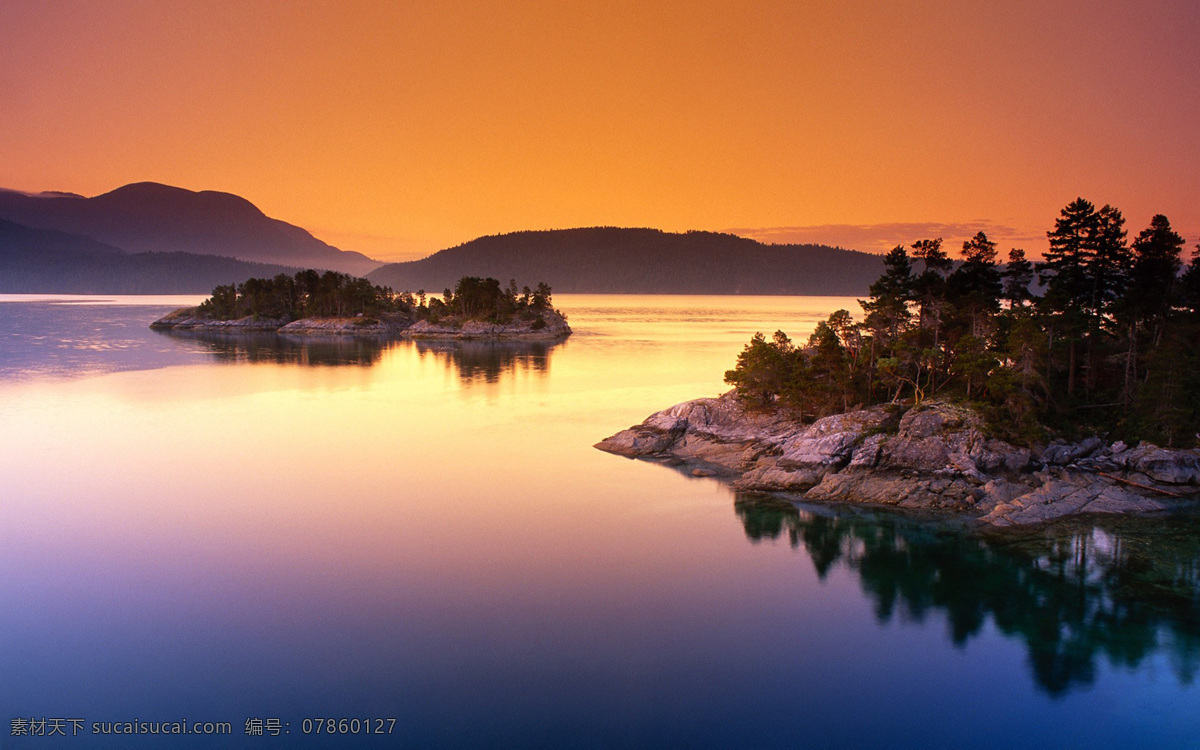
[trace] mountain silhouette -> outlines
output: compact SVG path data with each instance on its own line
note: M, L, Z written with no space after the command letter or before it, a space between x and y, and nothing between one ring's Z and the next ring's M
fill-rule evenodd
M38 229L0 219L0 293L153 294L193 294L208 293L218 284L236 283L251 277L267 277L282 273L294 273L294 268L250 262L230 258L179 252L130 253L88 237L56 230Z
M880 256L821 245L768 245L733 235L709 232L670 233L654 229L597 227L523 232L483 237L436 253L421 260L384 265L367 275L373 282L399 290L440 292L464 276L488 276L502 280L516 279L526 284L544 280L558 293L636 293L806 295L864 295L883 269Z
M193 191L151 182L130 184L91 198L64 193L47 192L34 195L0 189L0 218L34 229L52 230L86 237L131 253L183 253L220 256L289 267L330 269L362 276L380 264L357 252L342 251L319 240L302 228L268 217L243 197L216 191Z

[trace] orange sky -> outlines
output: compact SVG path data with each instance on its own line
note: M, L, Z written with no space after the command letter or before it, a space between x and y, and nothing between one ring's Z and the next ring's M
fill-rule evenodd
M6 0L0 10L0 186L26 190L59 189L92 195L141 179L238 193L274 216L303 226L340 247L387 259L416 256L484 234L521 229L600 225L736 230L779 241L796 238L876 249L912 232L988 230L1007 244L1038 249L1060 208L1078 195L1122 208L1134 235L1159 211L1194 244L1200 237L1200 8L1191 2L609 2L66 2Z

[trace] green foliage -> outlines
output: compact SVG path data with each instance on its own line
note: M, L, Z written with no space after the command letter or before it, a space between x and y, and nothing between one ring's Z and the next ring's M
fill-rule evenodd
M769 340L757 334L725 377L745 398L761 407L785 408L806 419L849 408L849 404L919 402L934 395L971 400L984 415L993 434L1023 444L1047 438L1049 428L1073 432L1100 432L1129 441L1145 439L1172 446L1195 445L1200 427L1200 246L1184 274L1179 256L1183 241L1161 214L1127 248L1121 211L1079 199L1065 207L1049 235L1050 249L1037 271L1046 293L1039 298L1031 288L1035 269L1021 250L1011 250L1003 272L996 262L997 246L981 231L963 245L963 261L954 271L936 239L913 243L913 257L923 264L917 276L904 245L895 247L884 259L884 273L871 287L871 299L860 301L866 319L856 323L847 311L839 310L817 326L804 347L796 347L782 331Z
M484 320L499 324L505 324L517 320L532 321L533 328L540 329L547 325L540 314L553 309L551 287L544 282L540 282L532 292L527 286L519 293L516 281L511 279L504 288L496 278L462 277L456 284L454 290L446 289L441 299L432 296L426 303L423 289L417 293L418 303L413 310L418 318L437 322L448 317L459 323L468 320Z
M1009 253L1007 264L1003 273L1003 297L1009 304L1011 308L1021 307L1034 298L1031 288L1034 276L1034 265L1026 259L1025 250L1018 248L1012 248Z
M876 338L888 346L896 340L912 318L909 303L913 297L915 280L911 271L911 263L904 246L897 246L884 257L885 272L870 288L870 301L860 302L867 314L866 323Z
M776 331L771 341L767 341L763 333L756 333L750 342L738 356L736 369L725 372L725 381L734 386L743 398L760 407L770 406L788 392L798 365L796 350L790 339L781 331Z
M251 278L241 283L217 286L210 297L198 307L200 317L218 320L240 319L247 316L287 321L311 317L363 317L401 312L434 322L449 319L457 323L472 319L503 323L517 319L530 320L535 328L543 328L547 325L541 314L551 309L551 287L540 282L535 291L519 296L514 279L504 289L494 278L462 277L453 290L446 289L442 297L427 297L425 290L419 290L415 296L409 292L397 293L387 287L374 286L366 279L330 271L320 272L309 269L291 276L280 274L271 279Z
M964 262L947 280L948 299L958 311L963 322L969 321L968 335L979 337L985 335L994 317L1000 310L1000 298L1002 294L1002 276L995 263L996 247L983 232L978 232L972 240L963 243Z
M322 273L309 269L290 276L281 273L270 279L250 278L240 284L220 285L213 289L212 295L198 307L200 317L219 320L237 319L249 316L287 321L310 317L320 317L370 315L408 310L411 306L389 288L375 286L365 279L331 271Z

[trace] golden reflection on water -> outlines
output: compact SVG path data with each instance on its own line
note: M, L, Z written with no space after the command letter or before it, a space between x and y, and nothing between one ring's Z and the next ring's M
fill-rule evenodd
M1007 699L998 711L1058 710L1029 699L1020 664L1025 654L982 631L969 653L949 649L938 627L882 627L852 564L821 569L794 551L782 533L795 510L749 513L721 483L598 452L593 443L681 400L724 392L722 377L753 332L781 328L801 342L818 320L854 299L562 296L556 299L577 333L559 346L502 349L405 342L324 350L304 346L264 351L154 335L153 347L181 347L189 364L60 379L0 380L0 468L5 496L0 506L0 596L0 634L10 682L36 712L72 699L99 716L121 700L145 717L147 696L160 696L163 715L195 714L221 695L249 715L288 699L280 713L297 716L301 706L357 713L414 709L407 726L440 727L465 717L476 726L539 724L542 704L580 712L580 726L609 718L622 727L626 701L682 712L679 723L760 721L760 703L771 716L826 716L852 705L838 725L860 722L860 686L880 684L897 702L876 723L911 722L911 696L929 695L938 712L957 695L1001 682ZM820 685L812 713L791 711L805 679ZM1188 698L1180 691L1163 698L1171 706Z
M85 569L84 579L120 571L140 578L173 575L204 560L246 586L266 568L275 575L334 566L366 588L383 570L418 582L432 566L446 575L497 582L516 574L545 581L559 577L564 566L591 576L614 564L610 550L588 547L598 530L653 511L655 501L689 480L594 451L593 442L679 400L722 392L721 376L751 334L787 311L799 332L828 311L831 301L766 299L761 306L702 298L633 298L563 295L556 303L568 312L577 335L563 344L501 347L398 342L350 349L370 356L323 366L299 346L254 357L239 343L181 339L178 345L209 347L213 363L102 375L69 382L24 382L0 387L0 408L6 435L0 470L9 480L4 557L12 564L32 560ZM606 492L632 473L642 493L621 496L618 514Z

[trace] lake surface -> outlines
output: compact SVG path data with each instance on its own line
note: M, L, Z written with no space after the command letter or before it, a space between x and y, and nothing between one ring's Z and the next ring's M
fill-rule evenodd
M783 329L799 340L835 308L858 309L853 299L564 295L556 298L577 333L562 345L498 346L189 337L150 332L147 323L189 298L0 297L0 711L0 747L817 747L1199 747L1200 738L1200 525L1188 517L1155 523L1084 525L986 539L885 514L797 506L775 498L737 494L717 481L599 452L591 444L681 400L723 392L722 376L753 332ZM93 722L181 722L229 722L229 736L97 736ZM395 718L390 735L316 735L316 718ZM24 719L84 719L78 737L13 736Z

